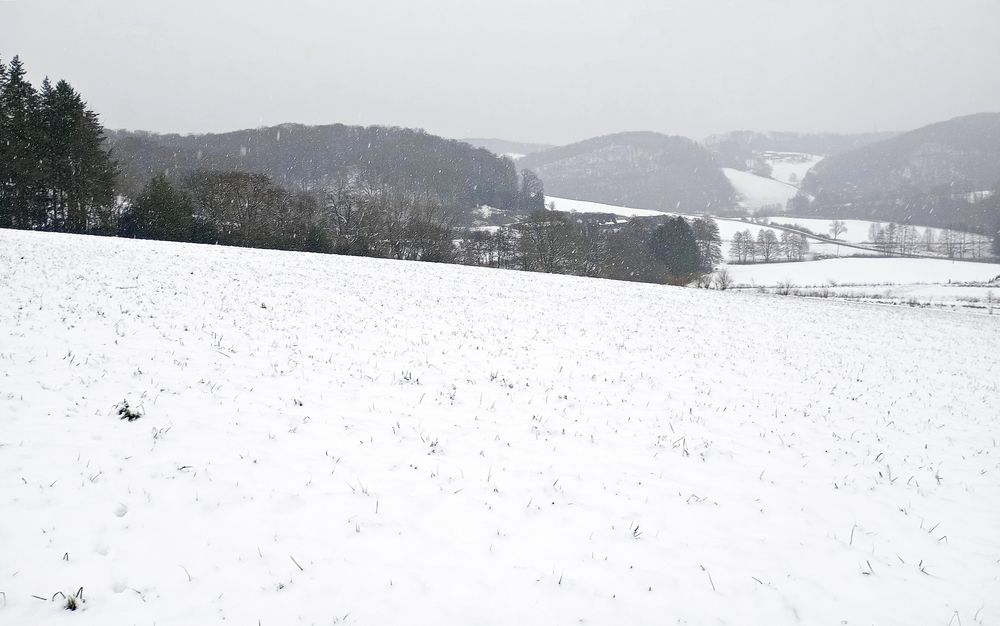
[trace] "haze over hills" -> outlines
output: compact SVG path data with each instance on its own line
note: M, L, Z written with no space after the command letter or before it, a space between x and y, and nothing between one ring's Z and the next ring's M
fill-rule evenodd
M813 168L803 182L803 191L814 198L810 201L804 196L797 200L795 208L830 217L854 217L938 225L962 224L975 228L991 228L1000 220L1000 210L995 192L1000 184L1000 113L979 113L933 124L826 158Z
M984 230L997 221L997 199L989 196L1000 179L1000 114L987 113L959 118L904 133L866 133L852 134L736 131L710 136L701 144L690 139L651 132L628 132L592 138L565 146L484 138L449 140L418 130L377 126L308 126L293 124L207 135L161 135L144 132L110 131L112 151L121 166L121 192L135 195L155 172L182 174L198 169L232 170L265 173L284 186L320 190L361 173L386 184L462 207L467 214L484 204L501 210L489 217L492 224L527 213L518 209L522 183L517 170L533 170L552 196L646 209L723 215L784 206L799 185L803 192L788 203L794 214L904 222Z
M487 149L496 154L503 155L526 155L550 149L557 146L550 144L536 143L513 141L494 138L463 138L461 140L474 146Z
M723 213L731 210L735 203L735 193L712 154L702 146L687 138L650 132L626 132L594 138L528 155L518 161L518 166L534 170L544 182L546 192L556 196L646 209L701 213L706 212Z

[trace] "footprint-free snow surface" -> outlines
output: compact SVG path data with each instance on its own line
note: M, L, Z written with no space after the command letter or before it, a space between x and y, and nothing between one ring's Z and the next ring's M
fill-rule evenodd
M589 624L987 624L1000 622L1000 318L437 265L0 230L0 624ZM140 418L118 419L123 400ZM76 613L63 609L82 586Z

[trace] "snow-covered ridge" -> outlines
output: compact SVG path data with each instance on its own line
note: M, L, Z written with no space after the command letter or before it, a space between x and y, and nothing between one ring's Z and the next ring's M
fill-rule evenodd
M957 614L965 624L1000 622L1000 564L997 389L1000 319L444 265L0 230L0 472L0 624L381 624L948 623ZM68 615L61 596L84 587L83 611ZM125 399L143 416L133 422L118 420L117 407Z

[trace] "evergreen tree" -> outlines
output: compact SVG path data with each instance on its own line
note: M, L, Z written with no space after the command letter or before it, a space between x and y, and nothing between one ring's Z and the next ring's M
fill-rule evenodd
M8 164L9 142L0 134L0 227L12 226L13 217L10 212L10 208L6 201L6 192L7 184L11 177ZM0 132L2 134L7 117L5 100L6 102L7 68L0 57Z
M25 78L25 71L19 57L15 56L6 70L0 100L0 135L4 142L3 165L3 183L0 187L0 226L20 228L34 228L44 223L44 205L40 202L43 174L39 162L38 148L40 144L39 111L39 95Z
M701 217L694 220L692 224L692 229L699 248L700 266L703 271L710 271L723 260L720 235L717 223L710 217Z
M9 67L0 72L0 175L0 226L30 229L48 229L73 232L108 231L107 224L101 229L101 222L110 221L117 170L104 146L103 130L95 113L89 110L77 92L66 81L59 81L54 88L46 77L38 93L24 77L25 71L18 57L14 57Z
M177 241L191 241L193 233L192 201L189 195L174 187L162 173L152 179L130 207L125 212L121 219L120 235L130 237Z
M657 258L665 265L671 276L676 282L683 283L687 282L698 273L700 266L700 254L693 230L687 220L680 216L669 218L661 225L654 230L649 245L653 254Z
M532 170L522 170L520 174L520 187L518 207L521 211L529 213L544 209L544 189L542 181Z

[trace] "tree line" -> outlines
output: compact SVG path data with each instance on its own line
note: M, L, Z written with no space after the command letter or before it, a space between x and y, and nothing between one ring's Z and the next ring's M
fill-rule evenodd
M392 190L360 180L343 180L325 192L288 191L261 174L197 170L173 182L163 173L153 178L135 199L121 209L119 236L257 247L469 265L657 283L685 284L722 262L721 245L717 224L710 218L635 218L626 223L607 222L584 215L541 209L510 225L474 228L459 226L459 212L439 203L394 194ZM543 193L538 180L526 178L522 183Z
M114 211L116 166L103 146L104 134L96 114L88 108L81 96L63 79L53 85L47 78L37 90L25 78L25 69L19 58L15 56L7 66L0 59L0 202L0 227L111 234L116 230Z
M922 234L912 225L874 223L869 226L868 239L884 256L913 255L922 252L928 252L940 254L949 258L983 258L991 253L991 240L988 236L962 231L957 227L936 231L932 228L925 228ZM995 237L994 242L1000 242L1000 237Z
M805 235L786 231L782 231L780 237L771 229L760 229L755 238L750 229L734 233L730 248L730 258L739 263L774 262L779 260L794 261L800 261L804 260L809 251L809 241Z
M657 218L633 218L625 223L607 222L601 217L543 209L512 225L472 231L460 245L461 262L465 264L653 283L686 284L699 276L710 272L722 260L721 243L717 223L710 218L687 219L680 216Z

